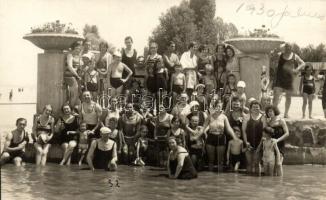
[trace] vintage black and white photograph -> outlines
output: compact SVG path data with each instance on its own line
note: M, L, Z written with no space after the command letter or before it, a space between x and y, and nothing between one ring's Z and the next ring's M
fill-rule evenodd
M326 200L326 0L84 0L0 0L0 142L1 200L101 200L105 199L128 200L209 200L213 199L230 200Z

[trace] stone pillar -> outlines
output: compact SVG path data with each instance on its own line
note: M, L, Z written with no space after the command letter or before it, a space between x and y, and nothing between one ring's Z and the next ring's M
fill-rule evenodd
M258 100L260 98L261 90L261 78L262 66L265 65L266 67L268 78L269 76L269 57L267 54L259 53L253 53L249 54L245 54L251 56L260 57L257 60L250 57L244 57L240 59L240 72L241 80L245 81L246 85L246 87L245 91L248 99L251 97L253 97Z
M60 52L46 52L44 53L38 54L38 61L37 84L37 113L41 113L45 105L51 104L53 108L53 116L58 117L61 111L61 106L63 105L65 98L64 80L63 75L64 75L65 59L65 55Z

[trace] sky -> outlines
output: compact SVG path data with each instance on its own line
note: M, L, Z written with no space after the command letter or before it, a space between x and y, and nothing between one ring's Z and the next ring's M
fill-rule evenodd
M125 36L129 35L134 38L134 46L141 55L144 48L148 41L148 38L153 30L159 23L159 18L166 10L175 5L179 5L182 0L72 0L68 1L62 0L0 0L0 86L35 86L37 77L37 54L44 52L28 41L21 38L29 32L31 27L44 24L42 23L58 20L66 23L71 22L81 34L84 24L93 24L98 26L101 37L121 49ZM295 42L303 46L310 44L317 45L322 42L326 44L326 1L318 0L276 0L272 1L264 0L216 0L216 15L222 17L225 22L234 23L238 28L241 34L259 27L264 24L274 33L278 34L285 40L291 42Z

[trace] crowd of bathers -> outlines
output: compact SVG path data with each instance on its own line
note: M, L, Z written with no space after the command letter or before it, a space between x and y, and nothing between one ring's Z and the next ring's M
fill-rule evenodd
M65 75L69 100L61 107L62 114L56 120L52 115L52 106L47 104L34 120L32 133L37 165L46 165L47 155L52 143L59 143L63 150L63 157L59 165L70 165L72 152L77 151L79 166L86 162L92 170L98 169L115 170L119 164L143 166L148 165L167 167L169 178L183 178L187 179L197 177L197 172L202 170L217 171L246 169L247 173L262 173L261 165L265 174L283 176L282 166L284 155L284 142L289 134L288 127L277 106L279 100L269 96L270 80L264 66L261 78L261 99L246 98L246 83L241 80L239 58L232 47L224 44L217 44L215 54L210 54L207 46L190 43L186 52L179 56L175 54L175 43L170 42L165 53L161 55L157 54L158 44L152 41L149 46L149 54L146 58L137 56L136 50L132 48L132 37L125 37L126 48L109 53L107 42L100 42L98 55L91 51L91 42L85 40L84 44L74 43L67 57L67 64ZM279 54L274 90L289 92L291 84L277 78L289 72L288 67L293 65L292 75L304 68L303 93L309 96L311 88L311 67L290 52L286 43L284 53ZM0 163L11 160L19 166L24 157L24 148L28 140L25 130L26 119L21 118L16 121L17 128L7 136ZM106 95L108 106L101 105L101 96ZM298 68L294 67L294 60L302 61Z

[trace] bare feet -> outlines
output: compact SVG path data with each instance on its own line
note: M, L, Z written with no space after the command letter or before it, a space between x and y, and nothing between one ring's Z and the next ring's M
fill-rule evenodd
M79 160L78 165L81 166L82 164L81 160L80 162Z

